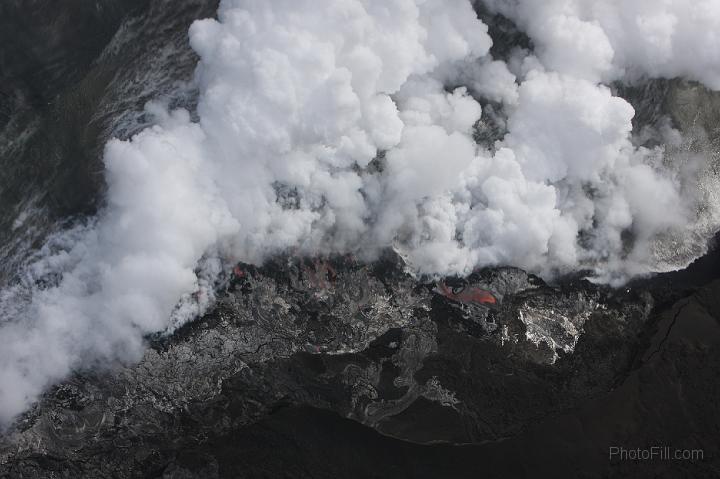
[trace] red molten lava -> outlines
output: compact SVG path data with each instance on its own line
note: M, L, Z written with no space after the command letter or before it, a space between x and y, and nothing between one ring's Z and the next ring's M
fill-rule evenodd
M330 288L337 278L337 273L328 261L317 259L313 261L311 266L305 265L303 269L306 276L312 288L320 290L324 290Z
M476 287L468 286L464 287L458 291L448 287L444 282L438 284L437 292L454 301L462 303L473 303L495 305L497 304L497 300L491 292Z

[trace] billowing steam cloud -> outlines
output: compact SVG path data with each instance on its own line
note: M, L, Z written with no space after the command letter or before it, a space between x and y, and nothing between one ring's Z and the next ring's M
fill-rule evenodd
M703 158L685 158L681 166L665 156L663 148L637 148L632 141L633 108L606 85L612 81L684 76L720 90L720 4L714 1L525 0L485 2L527 31L538 51L517 50L507 59L490 58L491 37L466 0L223 0L216 20L195 22L189 40L201 59L196 77L201 91L198 124L184 111L166 112L152 105L158 124L127 141L110 141L105 151L108 205L93 224L49 241L46 253L26 271L27 283L2 292L2 311L11 318L0 327L0 421L9 421L48 386L81 365L136 359L143 352L143 335L169 328L203 311L212 299L213 280L224 265L238 260L258 262L275 253L291 250L304 254L351 252L369 258L388 246L399 251L418 274L466 273L482 265L513 264L547 275L587 267L605 281L620 281L630 275L681 266L689 259L673 257L672 251L703 251L705 235L718 225L718 205L710 204L697 186L705 167ZM481 100L502 106L507 131L497 143L480 147L474 138L482 112ZM59 285L43 289L31 285L49 273L63 273ZM666 139L676 138L678 133L666 128Z
M634 80L644 76L669 78L684 77L702 82L712 89L720 89L720 57L716 49L720 42L717 28L720 23L720 5L714 0L699 0L691 2L682 0L636 0L629 2L622 0L483 0L484 4L514 20L537 44L537 54L546 68L565 74L593 81Z

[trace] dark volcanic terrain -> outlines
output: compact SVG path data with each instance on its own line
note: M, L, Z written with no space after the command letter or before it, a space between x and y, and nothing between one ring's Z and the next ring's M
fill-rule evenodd
M157 338L139 365L119 367L105 374L79 374L51 390L0 442L0 470L7 477L538 477L717 477L718 398L720 280L676 292L668 289L664 276L620 291L597 287L585 281L567 281L551 287L538 278L512 268L482 270L466 278L428 284L406 275L400 258L392 255L366 266L348 257L320 260L280 258L261 268L239 264L227 282L219 303L211 313L166 338ZM704 449L703 461L610 462L609 447L641 448L668 444L681 449ZM685 273L708 269L715 256L708 256Z
M469 277L431 281L410 276L394 252L369 265L351 258L277 258L262 267L239 265L222 283L218 303L208 314L167 336L147 338L150 346L140 363L82 370L54 388L0 436L0 478L440 478L720 478L720 254L714 250L683 271L637 280L620 290L594 285L578 278L549 283L515 268L480 269ZM214 14L216 0L110 0L96 1L7 0L0 4L0 245L0 287L9 284L28 255L58 224L102 207L102 146L110 136L125 138L148 124L142 105L152 98L192 109L196 96L190 81L196 58L187 45L186 30L193 19ZM619 90L636 107L638 127L671 117L673 124L696 141L682 147L702 153L719 145L720 96L682 81L658 81ZM654 446L703 450L703 460L616 461L609 458L610 447L647 448ZM489 19L498 57L530 41L502 19ZM478 127L478 141L490 143L503 136L502 123L485 117Z

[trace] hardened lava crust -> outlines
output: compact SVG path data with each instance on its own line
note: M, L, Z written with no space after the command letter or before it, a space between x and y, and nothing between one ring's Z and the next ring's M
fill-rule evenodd
M633 475L633 464L611 464L605 456L613 444L645 444L644 439L685 432L688 446L705 447L706 460L695 468L714 475L712 429L718 421L711 376L718 368L717 283L712 283L679 300L653 282L617 291L572 278L551 286L517 268L482 269L465 278L424 281L407 274L401 259L390 252L381 261L365 264L350 258L277 258L262 267L241 264L235 267L215 308L204 317L163 338L155 338L139 364L91 374L79 373L51 390L1 438L0 463L2 477L259 477L279 475L289 461L297 469L286 477L331 477L334 473L370 477L362 458L397 464L396 477L430 477L434 471L456 471L458 477L470 477L489 463L493 470L521 474L550 466L531 454L522 465L510 459L513 451L547 451L570 469L588 463L598 465L596 477ZM380 443L383 450L428 451L420 461L404 466L403 454L373 456ZM324 444L336 428L346 439ZM659 312L654 295L673 303ZM268 448L276 446L286 451L274 461ZM672 463L679 472L689 464ZM356 438L370 433L372 440Z

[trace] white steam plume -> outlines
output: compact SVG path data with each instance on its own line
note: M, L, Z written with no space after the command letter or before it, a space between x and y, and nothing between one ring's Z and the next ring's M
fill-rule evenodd
M223 0L216 20L197 21L190 30L190 43L200 57L198 124L184 111L167 112L151 105L159 124L126 141L110 141L105 151L108 205L91 226L75 231L73 245L44 256L26 271L27 283L3 292L0 305L8 318L0 328L0 421L8 422L51 384L81 365L135 359L143 352L143 335L168 329L202 312L212 299L212 281L224 262L257 261L291 248L310 255L350 251L369 257L390 246L402 252L416 272L432 274L466 273L481 265L512 264L546 274L590 267L605 281L620 281L632 275L681 265L662 245L703 241L697 210L718 212L697 189L703 158L692 158L693 168L673 165L660 149L637 148L631 143L633 108L602 83L651 76L686 76L720 89L717 53L687 56L688 49L717 44L718 10L708 1L702 16L683 11L684 1L638 2L621 10L617 1L488 2L523 27L538 45L538 56L519 49L508 64L488 55L492 42L468 0ZM472 132L482 113L479 98L502 104L508 117L506 136L489 150L477 145ZM56 287L37 289L34 281L52 271L64 274ZM656 43L665 49L647 54Z
M480 0L483 4L514 20L536 43L538 55L546 67L555 71L594 81L633 80L644 77L683 77L702 82L712 89L720 90L720 3L715 0L515 0Z

